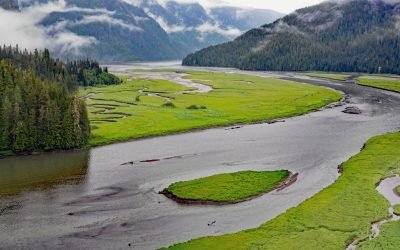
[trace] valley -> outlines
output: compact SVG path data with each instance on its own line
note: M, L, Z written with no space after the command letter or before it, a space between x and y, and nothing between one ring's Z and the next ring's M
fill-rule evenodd
M0 0L0 101L0 249L77 249L204 250L259 249L398 250L400 239L400 0L339 0L310 2L304 1L166 0Z
M363 144L371 137L396 130L400 126L397 107L400 101L397 94L339 81L314 79L297 73L247 72L228 69L200 69L193 78L198 80L227 73L234 79L240 75L241 80L261 81L268 86L272 76L332 88L343 92L350 97L343 105L288 119L281 123L244 125L234 129L216 128L190 133L145 139L90 149L81 177L73 181L67 176L62 180L35 185L34 189L24 186L26 191L2 200L2 212L0 223L7 229L0 239L6 248L23 247L27 244L31 247L43 246L53 248L59 245L74 247L124 248L130 245L140 249L154 249L204 236L219 235L257 227L263 222L277 218L286 218L285 211L297 206L333 183L339 176L337 167L359 152ZM173 183L219 174L243 171L271 171L285 169L298 174L298 181L281 191L274 191L253 200L238 204L219 207L188 206L180 205L158 193ZM194 91L190 87L171 83L167 80L148 79L145 83L154 92L165 92ZM39 165L47 155L33 157L10 158L0 162L6 166L11 161L16 166L36 158ZM373 211L382 211L377 216L384 215L385 200L369 188L369 194L379 200L379 210L372 209L363 211L367 216ZM135 83L126 83L115 87L127 87L129 101L136 98L138 87L135 91ZM346 106L357 106L363 111L360 116L342 113ZM159 113L166 100L154 96L158 102L144 100L149 106L155 105ZM116 66L109 69L113 72L127 71L128 75L132 75L133 66ZM39 225L42 230L33 234L22 233L17 228L33 229ZM102 87L105 92L116 101L126 102L118 92L112 97L108 91L109 87ZM61 152L51 155L61 159L68 165L70 157ZM368 229L370 218L366 217L356 225ZM209 244L207 238L190 244ZM18 171L15 167L9 172L16 176ZM357 234L345 233L345 237L352 238ZM16 216L25 219L16 223ZM247 87L248 83L233 83ZM49 220L56 222L50 225L44 222ZM299 89L309 85L298 84ZM160 89L162 82L167 89ZM134 80L142 84L140 77ZM107 108L112 101L107 99ZM45 216L42 211L49 211Z

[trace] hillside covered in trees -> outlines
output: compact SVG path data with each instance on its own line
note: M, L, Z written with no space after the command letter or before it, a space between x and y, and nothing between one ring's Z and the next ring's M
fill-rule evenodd
M77 148L86 144L90 136L90 126L85 102L78 95L78 86L85 86L119 84L120 80L112 74L108 73L106 68L102 69L97 62L88 60L75 61L66 63L51 57L48 50L40 51L36 50L32 53L25 50L21 51L16 47L2 47L0 53L0 151L19 153Z
M346 72L391 73L400 74L400 2L396 1L366 0L350 0L346 1L328 1L312 7L301 9L275 22L250 31L231 42L207 48L186 57L183 62L184 65L201 66L234 67L249 70L305 71L309 70Z

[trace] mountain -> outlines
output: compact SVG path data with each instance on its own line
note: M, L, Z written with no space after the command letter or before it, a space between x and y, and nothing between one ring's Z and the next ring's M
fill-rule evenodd
M42 34L42 39L54 54L63 58L89 57L106 62L132 61L143 60L160 60L179 59L192 52L202 48L231 40L250 29L281 16L282 14L266 10L251 10L236 8L221 7L208 9L197 3L180 3L173 1L139 0L19 0L21 15L27 14L28 18L19 18L24 21L35 16L35 29L39 29L37 33ZM12 0L0 0L1 6L9 9L9 4ZM22 29L18 26L13 32Z
M46 30L55 30L55 34L60 29L65 30L83 37L88 37L92 38L94 42L84 50L84 56L98 59L104 61L130 61L146 59L149 60L165 60L177 57L180 53L171 42L167 33L159 26L157 22L146 15L143 10L126 2L117 0L113 1L105 0L66 0L66 5L63 9L49 13L40 23ZM67 50L60 56L64 57L71 56L71 51Z
M0 0L0 7L7 10L19 10L19 7L18 0Z
M206 9L198 3L180 3L173 1L168 1L162 4L155 0L136 1L136 5L140 7L151 17L158 22L161 27L168 33L173 44L177 45L180 51L187 54L201 48L231 40L250 29L275 20L284 14L269 10L251 9L247 9L232 7L217 7Z
M392 0L350 0L331 1L307 8L301 9L274 22L249 31L231 42L210 47L189 55L183 61L183 65L233 67L250 70L271 70L294 71L319 70L324 71L354 71L367 72L400 73L400 1Z

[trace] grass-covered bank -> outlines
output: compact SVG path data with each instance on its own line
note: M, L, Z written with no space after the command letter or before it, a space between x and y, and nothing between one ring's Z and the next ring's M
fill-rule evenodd
M400 92L400 78L394 79L396 78L382 77L367 76L363 77L359 77L356 82L360 85L373 87L381 89L383 89L396 92Z
M224 204L241 202L261 195L269 192L281 186L290 175L289 171L283 170L281 171L267 171L263 172L247 171L225 174L221 174L194 180L175 183L169 186L163 193L177 201L182 203L186 203L190 204L194 203L213 204Z
M243 123L250 123L300 115L322 107L330 103L340 100L341 96L338 92L320 87L280 80L234 74L203 72L186 72L190 74L187 78L200 83L212 86L214 90L208 93L181 93L189 88L163 80L141 79L133 79L124 76L124 84L106 87L92 87L81 91L81 96L86 96L92 128L92 138L89 144L93 146L152 136L157 136L199 129Z
M383 179L392 175L392 171L400 172L400 132L376 137L368 141L363 151L343 164L343 174L336 182L305 202L257 228L223 236L201 238L185 243L174 245L169 249L296 249L343 249L355 239L363 239L370 234L371 223L381 220L389 215L388 211L389 203L376 189L376 185Z

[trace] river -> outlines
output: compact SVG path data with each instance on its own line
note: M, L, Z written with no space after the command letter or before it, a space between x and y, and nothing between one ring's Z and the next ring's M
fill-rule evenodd
M365 142L373 136L400 130L400 95L389 92L347 83L323 80L316 80L293 73L244 72L230 69L205 69L288 79L333 88L350 95L349 103L345 106L328 109L289 119L282 123L249 125L233 130L221 128L121 143L82 151L5 159L0 161L0 190L12 195L0 197L0 248L9 249L23 248L72 249L122 249L132 247L136 249L153 249L207 235L219 235L256 227L304 201L335 181L338 177L338 165L358 153ZM244 170L272 170L286 169L299 174L298 181L282 191L270 193L248 202L225 206L191 206L179 205L157 193L172 183L220 173ZM139 66L135 65L109 65L110 71L120 73ZM356 106L362 110L361 116L342 113L346 106ZM173 68L176 64L153 64L138 65L142 68L162 67ZM158 162L139 163L150 159L162 159ZM207 225L216 220L212 226Z

